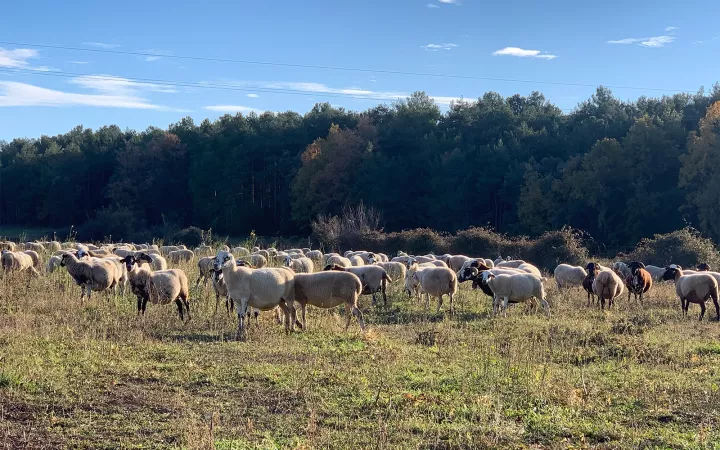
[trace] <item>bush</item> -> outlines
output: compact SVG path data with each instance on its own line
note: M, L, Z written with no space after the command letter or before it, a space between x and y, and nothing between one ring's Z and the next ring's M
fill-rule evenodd
M667 234L655 235L652 239L646 238L641 241L629 256L630 260L638 260L648 264L663 266L673 263L688 267L693 267L702 262L708 263L713 268L720 268L720 256L713 242L709 239L702 237L698 231L689 227Z
M202 244L204 241L205 232L201 229L197 227L192 226L187 228L186 228L179 231L170 236L168 240L172 243L181 243L185 245L190 248L194 248Z
M130 209L120 207L118 208L105 208L98 210L93 218L77 229L77 238L84 241L102 241L107 239L111 239L115 242L133 240L137 230L145 230L145 225Z

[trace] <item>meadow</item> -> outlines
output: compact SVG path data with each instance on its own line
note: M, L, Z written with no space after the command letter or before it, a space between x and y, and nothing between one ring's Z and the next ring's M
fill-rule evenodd
M192 290L192 321L182 324L173 305L149 305L145 317L137 318L134 298L98 294L81 304L78 287L71 283L65 269L28 282L15 274L0 277L0 447L5 448L76 448L99 449L136 448L240 449L263 448L413 448L436 449L489 448L720 448L720 327L710 302L705 321L697 322L697 304L683 318L671 283L655 286L642 305L623 296L610 311L587 306L582 290L558 291L551 279L546 284L552 315L528 314L523 306L512 306L506 317L492 317L490 298L464 283L456 300L457 313L454 318L403 295L399 284L393 285L387 306L372 307L366 295L360 301L370 330L363 334L354 320L346 333L342 308L326 311L309 308L308 331L286 334L267 312L250 328L248 342L234 341L237 318L216 307L212 288ZM183 265L193 285L198 271L194 264Z

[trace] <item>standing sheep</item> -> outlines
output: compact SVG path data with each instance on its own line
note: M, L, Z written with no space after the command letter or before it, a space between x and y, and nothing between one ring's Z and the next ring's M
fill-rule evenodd
M286 256L284 261L284 265L292 269L296 273L314 273L314 266L313 261L309 258L305 257L301 257L296 259L291 258L290 256Z
M506 311L509 303L522 303L534 298L539 300L547 315L549 315L549 305L545 298L545 291L541 280L532 274L496 275L488 271L482 272L482 283L487 284L493 293L493 311L495 315L501 310Z
M376 305L376 294L379 290L382 293L384 304L387 305L387 300L386 291L388 282L393 282L387 273L382 267L375 265L356 267L344 267L336 265L329 265L324 268L324 271L332 270L335 271L344 271L352 273L361 280L363 289L362 292L363 295L372 295L372 305Z
M33 262L33 266L36 270L40 270L42 266L42 259L38 253L36 251L32 250L26 250L22 253L24 253L30 256Z
M117 281L117 267L109 261L99 260L93 260L81 261L73 253L67 253L62 256L60 265L67 268L68 272L77 285L81 287L81 296L80 300L82 301L87 290L88 301L90 299L92 289L99 292L106 290L115 286Z
M559 289L570 287L583 286L583 281L587 277L587 272L582 267L565 264L559 264L554 271L554 277Z
M616 273L610 270L603 270L596 273L592 285L592 292L599 298L601 309L604 309L606 300L608 300L608 305L610 308L613 304L615 299L624 293L624 283Z
M168 258L171 263L177 264L181 262L187 262L191 261L194 257L194 253L190 250L184 249L179 249L181 250L172 251L168 254Z
M695 303L700 305L701 309L699 320L703 319L706 310L705 303L711 297L717 312L717 320L720 321L720 306L718 303L718 282L711 274L699 273L689 275L685 275L681 269L675 268L668 268L661 278L665 281L671 280L675 282L676 293L681 302L681 307L685 316L689 307L689 303Z
M430 296L437 297L438 302L437 311L439 312L442 305L442 299L443 295L449 295L450 310L450 314L454 316L454 297L457 293L458 285L458 281L455 272L446 267L428 267L421 270L414 271L413 276L413 281L417 282L422 291L426 294L426 309L429 308L429 304Z
M199 285L201 280L203 281L203 285L206 286L211 277L214 270L213 267L215 258L211 256L207 256L199 259L197 264L199 271L199 275L195 287L196 289Z
M357 302L362 290L362 284L359 278L350 272L333 271L308 274L295 274L295 300L301 305L301 321L300 325L303 330L307 330L306 319L306 305L310 305L325 309L333 308L345 303L346 322L345 331L348 329L352 314L357 318L361 330L366 331L362 313L357 306Z
M628 267L631 273L628 285L628 304L632 293L635 297L636 302L638 299L642 304L643 294L648 292L653 284L652 276L650 274L645 268L644 264L638 261L634 261L628 264Z
M2 250L0 257L0 261L4 272L26 272L35 277L40 276L34 266L32 257L24 252L14 252L6 250Z

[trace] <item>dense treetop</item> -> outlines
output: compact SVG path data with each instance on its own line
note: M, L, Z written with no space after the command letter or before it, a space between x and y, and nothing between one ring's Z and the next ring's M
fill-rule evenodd
M720 85L710 91L622 102L604 87L567 115L537 92L505 98L491 91L475 101L456 103L444 114L424 92L391 105L383 105L358 113L320 103L303 116L293 112L226 116L196 124L188 117L164 130L152 128L139 132L108 126L93 131L80 126L62 135L0 142L0 225L51 226L80 226L81 238L129 237L139 229L150 235L155 227L196 225L222 234L307 235L311 221L319 214L335 214L361 200L382 212L386 231L425 227L448 231L487 225L503 233L534 235L568 225L588 232L597 240L613 246L634 245L640 238L674 230L689 223L716 240L720 237L720 178L713 176L720 163L720 102Z

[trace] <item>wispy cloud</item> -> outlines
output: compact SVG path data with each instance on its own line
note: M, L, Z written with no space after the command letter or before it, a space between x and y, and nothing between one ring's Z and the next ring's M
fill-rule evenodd
M105 43L99 42L84 42L81 44L88 46L90 46L103 49L112 49L120 47L120 45L116 44Z
M665 28L666 33L667 32L671 32L679 28L674 26L673 26L669 26Z
M426 4L427 8L439 8L439 5L431 3Z
M140 83L118 77L94 75L71 78L69 83L90 91L93 93L70 92L42 87L20 82L0 82L0 107L36 106L41 107L64 107L81 106L169 111L188 111L156 104L152 102L145 96L145 92L174 92L163 86L147 83Z
M165 56L171 56L173 52L163 51L165 50L147 49L149 50L144 50L140 53L149 53L150 55L143 58L145 62L153 62L159 60Z
M247 94L247 97L252 98L258 98L259 96L259 95L252 93L251 94Z
M460 4L460 0L437 0L441 3L446 4L453 4L458 5Z
M0 67L25 69L30 67L28 60L38 57L39 54L37 50L31 49L20 49L8 50L0 47Z
M660 36L637 38L628 38L617 40L610 40L606 42L609 44L616 44L627 45L637 43L639 43L640 46L648 48L657 48L662 47L675 41L675 36L670 36L664 35Z
M85 65L90 63L87 61L67 61L68 63L72 64L81 65Z
M506 56L523 57L527 57L552 60L558 57L543 51L535 50L529 50L516 47L506 47L492 53L493 56Z
M427 51L433 51L435 52L441 50L451 50L454 48L458 47L458 45L453 43L443 43L439 44L430 44L423 46L420 47L423 48Z
M216 112L229 113L238 113L238 112L246 114L253 113L261 114L265 111L250 107L238 105L211 105L209 106L204 106L203 109Z

